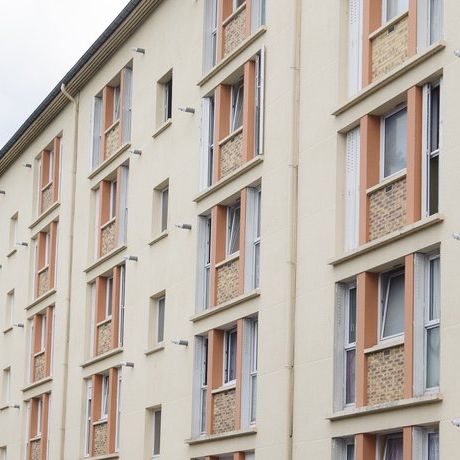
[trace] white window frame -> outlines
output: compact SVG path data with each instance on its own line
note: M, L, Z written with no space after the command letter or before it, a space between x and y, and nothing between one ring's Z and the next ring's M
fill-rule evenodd
M159 459L161 454L161 436L162 414L162 409L161 407L152 411L152 419L153 417L152 430L153 434L152 439L152 455L151 459L154 460ZM158 450L156 448L155 443L156 445L157 435L156 437L157 426L156 426L158 422L157 418L157 414L159 414L159 425L160 425L159 429Z
M380 157L380 179L381 181L389 179L401 173L407 169L407 149L406 152L406 166L398 171L395 172L385 177L385 159L386 153L385 149L386 127L386 120L399 113L399 112L406 111L406 121L407 119L407 103L399 106L390 112L384 115L381 119L381 126Z
M255 155L262 155L264 152L264 104L265 100L264 96L265 88L265 49L261 49L256 55L255 62L255 79L256 83L255 94L255 112L254 121L255 125L254 142L255 143L254 150Z
M223 378L223 382L224 386L230 386L235 384L237 376L236 374L236 370L237 352L238 354L237 345L237 336L238 332L236 327L225 331L224 336L224 341ZM234 343L235 349L234 348L235 358L235 367L236 368L232 369L232 362L230 350L230 347L232 343ZM230 378L233 370L234 375L233 379ZM235 335L235 341L233 342L231 338Z
M217 36L218 14L218 0L206 0L205 4L204 33L204 54L203 71L206 72L215 66L217 57Z
M120 268L120 276L119 299L119 331L118 338L119 346L122 347L124 342L124 334L125 312L126 286L126 270L123 264Z
M381 456L382 460L387 460L388 442L390 440L397 439L401 439L403 443L404 444L403 433L401 432L397 432L399 433L392 433L388 434L383 437L383 442L381 447L382 453L381 451ZM403 444L402 449L405 449Z
M45 234L45 242L44 257L45 255L44 262L44 267L46 267L49 265L50 259L51 238L51 231L49 230L47 230Z
M113 296L114 278L112 274L111 276L107 277L106 282L106 288L105 309L105 319L108 320L108 319L112 318L113 310Z
M261 247L261 204L262 196L261 185L254 187L247 187L246 217L245 240L244 246L246 256L245 261L244 280L245 292L251 291L260 287L260 263L261 255L260 251Z
M109 404L110 379L109 375L105 374L107 375L102 375L101 388L101 409L100 420L105 420L108 418Z
M161 195L160 204L160 212L161 216L160 220L161 226L160 230L161 232L165 232L168 228L169 201L169 185L168 185L160 191L160 197Z
M200 189L204 190L212 185L213 181L214 158L215 136L215 98L213 94L202 99L202 113L201 146L201 166Z
M439 37L435 40L432 34L432 13L430 0L418 0L417 5L417 42L418 52L422 51L438 41L442 40L443 34L443 12L443 0L438 0L440 8L440 16L438 25L439 29L438 33Z
M197 269L197 284L196 307L197 312L204 311L210 307L211 303L210 293L211 289L210 281L211 265L211 258L212 218L210 214L203 216L199 216L198 225L198 246Z
M442 135L441 127L442 128L441 112L442 106L442 80L440 79L432 83L426 84L423 89L423 150L424 154L422 166L423 171L422 188L423 186L422 203L422 213L427 217L431 215L430 208L430 186L431 160L437 157L439 163L441 149ZM438 149L431 151L431 103L432 99L431 94L433 88L439 88L439 106ZM439 174L438 176L438 211L439 213Z
M208 337L203 338L200 344L201 348L200 355L200 363L199 361L200 369L200 397L199 430L201 434L205 434L206 430L207 416L206 418L207 403L208 381Z
M18 241L18 218L19 214L17 211L10 219L10 248L11 250L15 249L15 246Z
M84 457L89 457L91 452L90 451L90 446L91 430L92 422L91 418L92 408L92 396L93 390L91 378L86 381L86 395L85 412L84 435Z
M250 423L253 424L256 422L257 406L257 386L258 364L258 349L259 345L258 340L258 320L253 320L255 321L251 321L251 332L250 336L251 340L250 347L250 388L249 392L250 398L249 406L250 410ZM254 386L256 391L255 396L255 402L254 399Z
M231 86L231 106L230 129L230 134L236 131L242 127L243 119L244 90L244 78L240 78L238 82ZM239 108L241 111L241 123L236 127L238 110Z
M355 373L356 371L356 355L357 323L355 323L355 342L349 342L350 332L350 294L353 289L355 292L356 321L357 319L358 308L357 301L358 301L357 294L357 286L355 281L344 286L345 292L345 313L344 336L344 369L343 376L344 380L343 383L344 393L343 395L344 407L354 407L356 403L356 373L355 376L355 401L347 403L347 377L348 373L347 362L347 356L349 352L355 352Z
M102 122L103 102L101 96L96 96L93 101L92 122L92 146L91 159L90 170L94 170L102 161Z
M236 239L238 245L238 249L234 251L231 251L231 245L234 235L236 231L236 218L235 218L237 210L239 210L238 233L241 234L241 203L239 199L237 202L227 207L227 226L226 245L226 249L227 257L230 257L239 254L240 250L240 241Z
M169 77L168 80L164 82L163 87L163 95L164 99L163 104L163 122L166 122L172 118L172 92L173 88L172 87L173 83L172 74L170 79ZM171 109L170 107L171 104Z
M155 336L155 343L158 345L163 344L165 340L165 324L166 302L166 295L162 295L156 299L156 313ZM160 323L160 311L163 310L163 319ZM160 341L160 326L162 329L162 336Z
M117 390L116 401L117 405L116 414L116 418L115 441L115 451L118 452L120 443L120 435L121 413L121 395L122 375L122 371L120 367L117 371Z
M39 397L38 399L37 397L37 412L36 429L36 433L37 437L42 435L43 427L43 397Z
M116 85L118 86L113 87L113 123L114 123L120 119L121 113L121 89L120 85Z
M403 327L403 332L395 334L388 336L384 336L384 332L386 321L389 294L390 292L391 280L403 274L405 279L405 271L404 267L399 269L391 270L387 272L380 274L379 281L380 300L379 323L379 336L381 343L399 337L404 337L404 324ZM383 291L383 286L384 278L386 278L386 288L384 293Z
M2 375L3 379L2 386L2 397L3 403L8 404L11 402L11 367L6 367L3 371Z
M11 289L7 294L6 302L5 319L5 325L4 329L6 329L12 326L14 322L14 318L15 296L15 289Z
M390 18L388 16L388 10L387 6L388 4L388 0L382 0L382 16L383 24L385 24L396 18L404 13L408 10L408 6L406 9L403 9ZM409 0L398 0L399 3L400 1L408 3Z
M110 220L114 219L117 215L117 193L118 183L117 179L115 179L110 182L110 187L109 208L109 220Z
M47 326L47 318L46 311L45 313L40 316L42 316L41 320L40 343L40 352L44 352L46 348L46 344Z
M349 9L348 14L348 96L351 97L358 93L362 88L362 59L363 37L363 0L349 0L348 5ZM358 11L352 11L352 8L357 8Z

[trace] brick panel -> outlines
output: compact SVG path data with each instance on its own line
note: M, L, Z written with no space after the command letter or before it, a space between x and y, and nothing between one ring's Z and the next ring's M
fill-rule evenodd
M98 326L97 331L98 336L98 340L97 355L103 354L103 353L107 352L112 349L112 342L111 338L112 332L112 321L108 321Z
M108 422L100 423L94 425L94 442L93 455L95 456L106 455L108 452Z
M109 132L107 132L106 137L106 148L105 157L108 158L114 154L118 150L120 146L121 133L120 128L120 123L118 123L111 128Z
M49 267L47 269L38 274L38 289L37 296L39 297L49 291L50 287Z
M103 256L114 249L115 249L116 245L116 237L115 233L116 227L116 222L114 221L102 228L101 237L102 241L101 242L101 256Z
M220 179L228 175L240 167L243 163L243 133L241 132L230 139L224 144L221 146L220 163L219 167L220 169Z
M367 396L367 404L372 405L403 399L404 375L404 345L401 345L374 353L368 355L368 373Z
M234 50L243 42L246 37L246 10L244 7L237 15L233 16L231 20L224 26L224 56L228 55Z
M41 458L41 439L36 439L30 442L30 460L40 460Z
M388 186L378 190L369 195L369 239L370 241L400 229L406 224L406 205L407 207L406 177Z
M53 186L54 185L50 184L42 191L42 193L41 212L43 212L47 210L53 203Z
M408 16L407 15L389 29L386 29L379 35L372 40L372 81L376 80L392 71L392 70L406 61L408 56L409 23Z
M219 305L238 296L239 294L239 259L237 259L217 268L217 305Z
M43 352L34 357L34 381L38 381L46 377L46 364L45 353Z
M236 389L232 389L215 394L214 398L214 409L213 432L216 434L229 432L235 430L235 421L236 399Z

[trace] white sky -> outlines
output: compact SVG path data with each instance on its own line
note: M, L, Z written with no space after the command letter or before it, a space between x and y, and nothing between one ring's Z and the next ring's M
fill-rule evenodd
M85 52L128 2L127 0L0 0L0 149L14 133L78 59Z

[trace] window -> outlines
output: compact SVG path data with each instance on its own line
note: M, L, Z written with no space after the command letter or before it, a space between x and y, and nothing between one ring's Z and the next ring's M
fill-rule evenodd
M256 187L247 187L246 214L247 217L246 222L245 245L245 259L244 279L245 292L259 288L260 284L260 262L261 228L261 186Z
M387 435L384 439L383 460L403 460L403 437L402 433Z
M228 207L227 214L227 256L230 256L238 252L240 248L240 205L239 201L233 205Z
M439 432L440 431L436 430L435 431L431 431L427 433L427 449L426 456L427 460L439 460Z
M346 286L346 300L345 347L345 405L350 405L355 403L356 382L355 381L356 357L356 334L357 312L357 291L355 283Z
M404 312L405 290L405 274L404 270L397 270L381 275L382 300L381 319L381 339L385 339L404 334Z
M215 101L214 96L204 98L202 102L202 161L201 184L201 189L211 186L213 182L214 152L215 130Z
M243 108L244 86L244 80L242 79L231 87L231 126L230 131L233 132L242 126L243 120Z
M6 302L5 315L4 330L8 329L9 328L13 325L15 296L15 292L16 291L12 290L7 294Z
M255 97L255 136L254 134L255 146L254 151L256 156L263 154L264 122L264 96L265 64L265 54L263 50L256 54L255 82L256 86Z
M5 405L11 402L11 368L9 367L3 370L2 389L2 401Z
M245 0L233 0L233 11L236 11L241 5L245 3Z
M113 294L113 289L114 283L113 276L106 279L106 292L105 313L105 318L108 319L112 317Z
M359 214L360 192L360 129L359 127L347 133L346 143L345 176L346 174L345 185L345 251L351 251L359 247Z
M346 443L346 448L345 446L346 454L346 460L355 460L355 445L354 440L348 440Z
M350 97L356 94L362 87L362 37L363 21L362 0L348 0L348 96Z
M382 127L382 169L381 180L398 173L406 168L407 138L407 108L401 108L383 118Z
M156 314L156 343L159 344L163 342L164 340L165 313L165 296L161 296L163 297L158 298L156 302L157 303Z
M211 232L212 228L211 221L211 216L200 216L200 255L201 265L198 290L198 306L199 310L204 310L209 308L211 303L210 298L210 292L211 256Z
M85 457L90 456L90 448L91 430L92 420L91 422L92 404L92 382L90 378L86 383L86 393L85 416L85 427L84 432L85 436L84 443L84 451Z
M429 46L442 39L443 6L443 0L418 0L417 5L417 11L418 51L422 51Z
M117 182L118 181L114 180L110 182L110 194L109 215L109 220L110 220L116 217L117 213Z
M438 212L439 208L439 164L440 142L440 82L427 85L424 89L425 96L424 100L426 115L426 127L424 135L424 139L426 146L425 168L426 172L425 179L425 194L424 198L426 215L432 215Z
M408 8L408 0L385 0L382 2L383 6L383 17L385 22L387 22L406 11Z
M162 415L161 409L156 409L153 414L153 442L152 459L158 459L160 455L161 435L161 413Z
M337 438L333 440L333 460L355 460L355 442L353 437L351 438Z
M120 287L119 310L119 346L122 347L124 342L124 333L125 311L125 290L126 292L125 283L125 267L124 265L120 267Z
M12 251L15 247L15 246L18 241L18 213L16 213L11 217L10 222L10 223L9 246Z
M164 103L163 112L163 121L167 122L166 121L172 118L172 95L173 87L172 89L173 82L172 78L165 82L163 87L164 91L164 100L163 105Z
M105 419L108 417L109 401L109 375L103 375L102 377L101 392L101 419Z
M7 448L6 446L2 446L1 448L0 446L0 460L7 460Z
M169 191L169 187L167 187L161 191L161 230L162 232L166 230L167 230L168 216L168 211Z
M224 341L224 384L231 384L235 382L236 378L236 363L237 341L237 329L235 328L225 332Z
M117 374L117 391L116 402L117 406L116 419L115 444L115 451L118 452L119 448L120 429L121 415L121 392L122 378L122 374L121 369L118 369Z
M206 0L205 7L205 27L204 50L205 59L204 60L204 71L210 70L216 64L217 50L217 33L218 11L218 0Z
M113 122L118 121L120 117L120 85L118 85L113 88Z
M252 15L251 22L251 29L253 33L261 27L261 26L265 24L266 11L265 0L253 0L251 3L251 11Z
M47 321L46 314L42 314L44 315L41 315L41 322L40 341L40 352L45 351L46 345L47 325Z
M258 359L258 321L251 321L251 329L250 358L250 422L253 423L256 421L257 395L257 381Z
M440 331L440 259L439 255L435 255L428 258L428 298L426 315L425 319L426 367L426 380L425 385L427 389L435 388L439 387Z
M91 165L91 169L95 169L102 161L102 117L103 101L101 96L94 97L93 110L93 116L92 139L92 148Z
M442 0L428 0L429 27L429 43L430 45L441 39L442 35Z
M36 435L38 436L42 434L43 426L43 401L42 397L41 397L36 400L37 404L36 409L37 407L37 417L36 422L37 420L36 429Z
M206 421L207 399L208 375L208 338L200 338L199 344L200 350L199 360L200 370L200 411L199 415L200 419L200 433L206 433Z
M255 216L256 222L256 237L254 241L254 287L258 288L260 284L260 247L261 225L261 190L259 189L256 193L256 218Z

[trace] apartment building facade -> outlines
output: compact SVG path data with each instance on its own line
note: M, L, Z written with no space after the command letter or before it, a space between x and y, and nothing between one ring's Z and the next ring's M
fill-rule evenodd
M457 210L457 85L460 63L455 54L460 5L452 0L326 0L322 2L255 0L132 0L0 152L0 302L3 325L0 340L0 459L131 459L250 460L254 459L427 460L456 458L458 405L456 353L459 342L455 266L460 245L452 236L460 226Z

